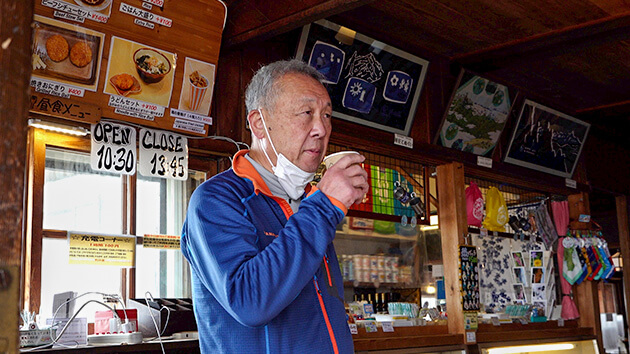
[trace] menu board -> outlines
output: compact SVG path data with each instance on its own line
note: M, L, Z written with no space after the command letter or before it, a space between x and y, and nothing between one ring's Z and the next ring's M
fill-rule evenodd
M36 0L33 37L31 88L34 94L55 96L100 108L102 117L131 123L156 129L168 130L187 135L207 136L212 120L210 112L221 38L226 16L226 8L220 1L192 0L165 1L160 0Z

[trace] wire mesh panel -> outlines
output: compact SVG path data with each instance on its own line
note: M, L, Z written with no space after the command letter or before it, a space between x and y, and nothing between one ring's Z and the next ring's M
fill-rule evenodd
M362 165L368 174L369 190L362 203L353 205L349 210L371 213L370 217L377 219L389 219L393 221L393 217L416 217L419 223L428 222L426 207L426 186L425 166L421 164L355 149L350 147L330 144L328 150L329 154L346 150L356 150L367 158Z
M505 232L511 233L522 232L524 235L529 236L530 227L533 222L532 218L535 210L542 203L550 199L550 196L541 192L526 189L512 185L477 178L465 177L465 183L467 188L473 182L478 186L482 194L484 200L487 200L488 191L493 187L497 187L506 204L507 208L508 221L505 225ZM484 219L487 212L484 207Z

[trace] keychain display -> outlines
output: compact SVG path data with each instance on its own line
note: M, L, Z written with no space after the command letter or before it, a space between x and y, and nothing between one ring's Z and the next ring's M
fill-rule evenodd
M479 279L477 248L474 246L460 246L459 254L461 295L462 295L462 303L464 311L480 311Z

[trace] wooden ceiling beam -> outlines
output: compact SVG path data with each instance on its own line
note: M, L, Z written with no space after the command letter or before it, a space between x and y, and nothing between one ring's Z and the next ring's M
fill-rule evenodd
M509 67L526 61L537 60L565 54L608 43L630 39L630 11L620 14L528 37L476 51L454 56L451 61L465 68L480 73L485 73Z
M291 30L305 25L317 20L338 14L364 5L372 2L375 0L330 0L326 1L322 1L315 5L305 2L296 1L291 3L291 13L287 13L287 6L285 1L270 1L265 3L265 13L269 13L280 14L278 18L272 20L267 18L259 10L258 13L262 15L255 21L230 21L230 16L231 10L239 10L232 7L228 8L228 21L223 36L223 47L228 48L255 39L265 39ZM242 1L236 1L232 3L240 7L244 5ZM252 6L251 2L248 2L247 6Z

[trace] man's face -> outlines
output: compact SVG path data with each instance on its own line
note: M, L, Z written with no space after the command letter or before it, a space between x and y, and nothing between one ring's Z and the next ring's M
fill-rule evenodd
M301 74L290 73L283 76L276 83L279 90L271 111L263 110L264 118L268 126L270 135L277 152L282 154L294 164L303 170L309 172L315 172L325 155L331 131L332 104L328 93L321 83L311 77ZM267 151L274 164L277 164L273 151L268 143Z

